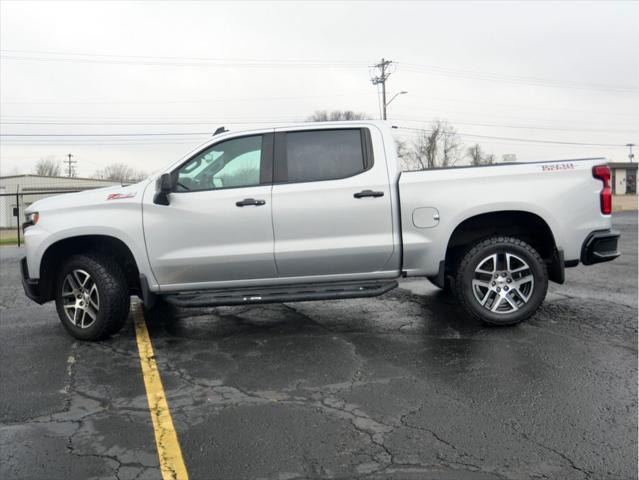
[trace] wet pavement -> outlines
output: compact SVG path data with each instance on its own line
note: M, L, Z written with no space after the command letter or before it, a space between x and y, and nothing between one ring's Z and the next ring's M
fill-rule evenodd
M628 479L637 477L637 213L615 214L614 226L622 232L622 257L611 263L567 270L567 284L551 286L545 305L530 322L511 328L491 328L465 317L450 297L421 280L401 282L400 288L376 299L191 310L168 309L146 318L157 361L187 469L191 478L241 479L356 478L387 479ZM0 479L160 478L158 458L132 321L118 335L102 343L81 343L68 336L58 321L53 304L34 305L22 294L16 262L23 253L17 248L0 248Z

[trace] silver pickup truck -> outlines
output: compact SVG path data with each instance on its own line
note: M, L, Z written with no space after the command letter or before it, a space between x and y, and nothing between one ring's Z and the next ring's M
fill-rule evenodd
M546 296L548 281L564 283L564 268L616 259L618 234L611 230L610 171L605 158L493 165L401 172L391 128L384 122L363 121L314 124L295 124L278 128L222 133L151 178L137 184L62 195L38 201L27 209L24 227L27 256L20 261L25 293L37 303L55 300L60 320L71 335L84 340L102 339L118 331L127 319L131 295L138 295L149 309L160 301L184 307L323 300L377 296L397 287L399 277L425 276L438 287L451 289L468 315L499 326L515 324L532 316Z

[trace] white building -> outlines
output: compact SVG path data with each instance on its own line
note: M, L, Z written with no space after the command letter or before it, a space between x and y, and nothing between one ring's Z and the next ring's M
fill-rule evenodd
M0 177L0 228L14 228L24 221L24 209L37 200L69 191L76 191L97 188L119 184L119 182L87 178L67 177L52 177L26 174ZM15 217L15 207L19 207L20 219Z
M611 185L614 193L616 195L637 194L636 185L636 180L638 164L637 163L623 162L611 162L610 165L612 173Z

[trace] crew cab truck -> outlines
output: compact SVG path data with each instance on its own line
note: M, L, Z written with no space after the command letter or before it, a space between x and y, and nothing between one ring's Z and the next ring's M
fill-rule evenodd
M147 308L167 303L183 307L322 300L377 296L396 287L400 277L424 276L441 288L452 288L464 310L471 316L496 325L512 325L531 317L543 301L549 281L564 283L564 268L616 259L618 234L611 230L610 170L604 158L437 169L411 172L401 171L390 126L380 121L302 124L239 132L224 132L149 179L136 184L61 195L34 202L27 210L24 231L27 252L21 263L24 291L35 302L55 301L61 322L72 336L85 340L100 340L118 331L127 319L131 295L139 296Z

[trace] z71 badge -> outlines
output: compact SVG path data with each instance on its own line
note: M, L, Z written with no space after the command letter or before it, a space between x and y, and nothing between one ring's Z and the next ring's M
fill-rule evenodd
M125 193L127 194L119 193L109 194L106 200L115 200L120 199L131 198L135 197L136 193L132 192L133 193Z

